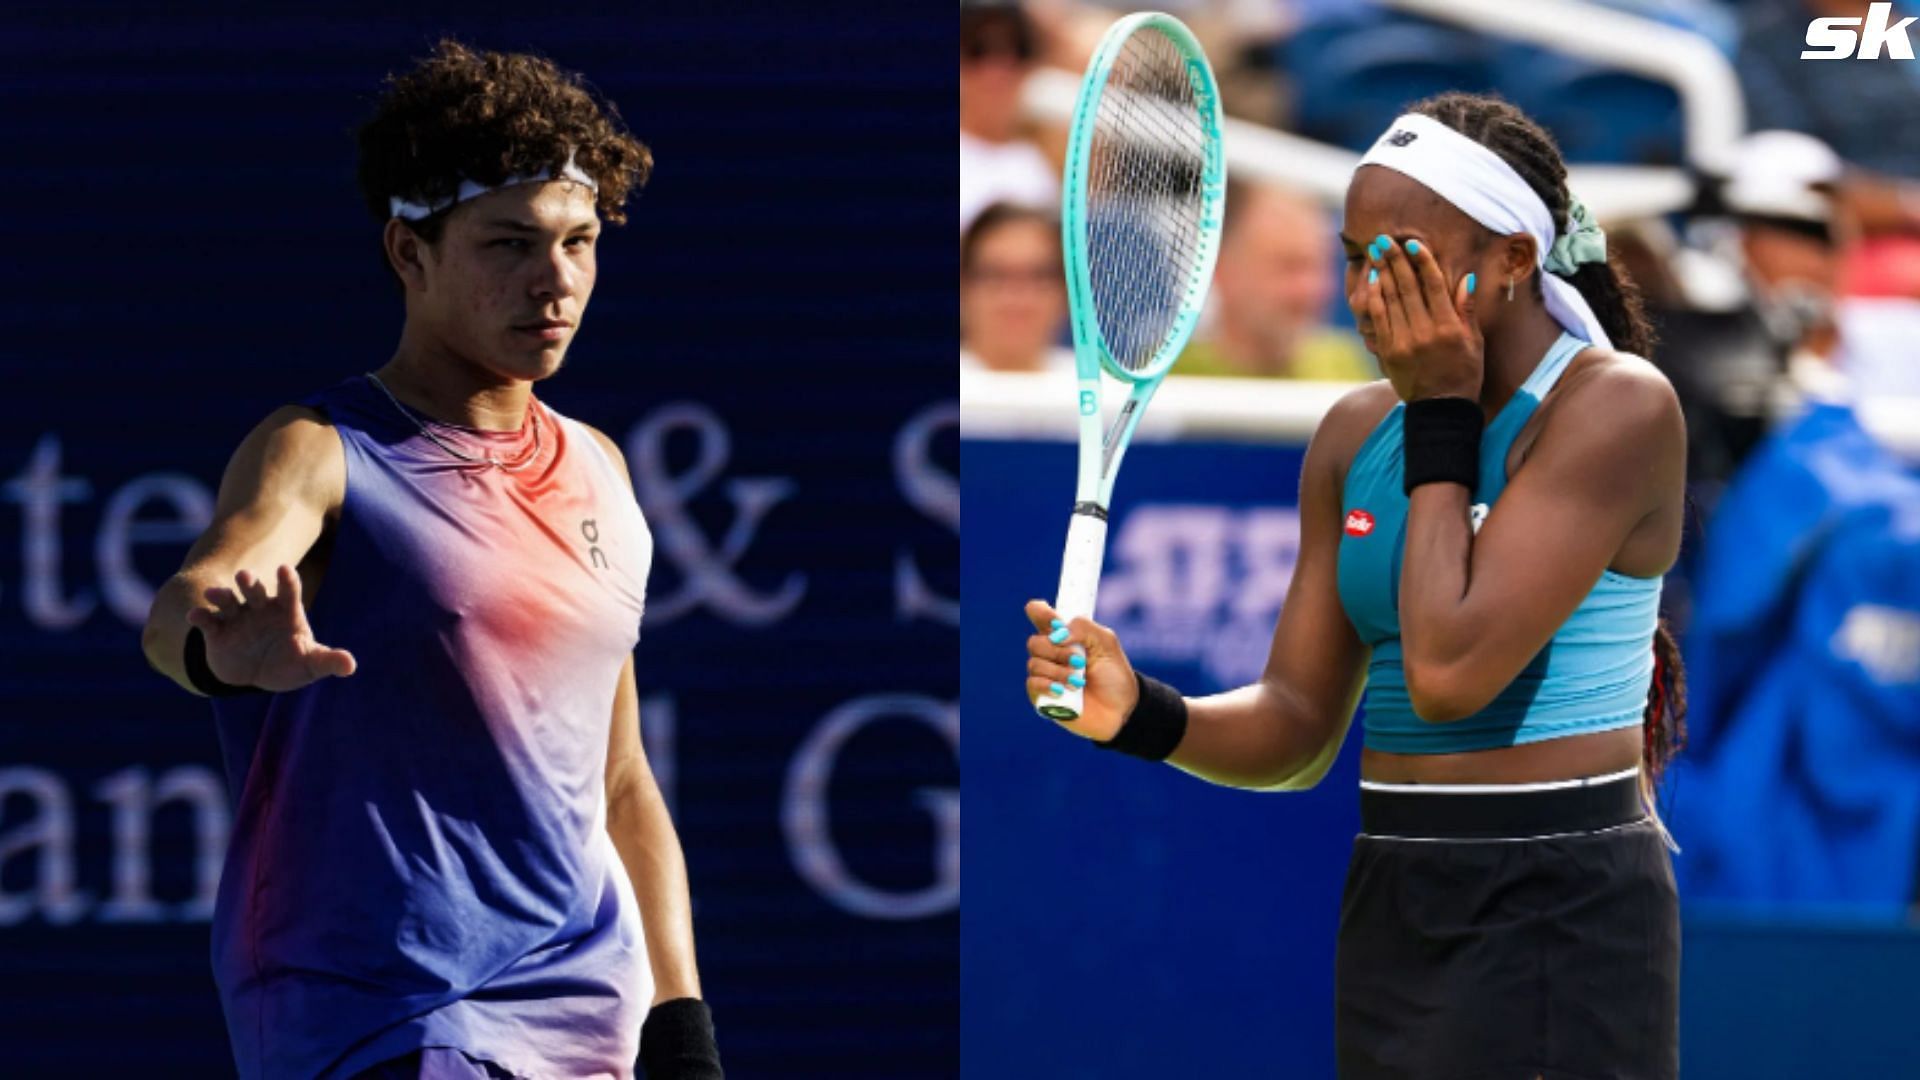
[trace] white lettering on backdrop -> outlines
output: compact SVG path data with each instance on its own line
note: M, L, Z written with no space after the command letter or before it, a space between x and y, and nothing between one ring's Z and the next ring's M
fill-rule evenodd
M960 478L939 468L931 458L932 442L945 429L958 430L959 412L957 404L946 403L921 411L901 431L894 444L894 472L904 497L914 508L957 533L960 526ZM925 582L911 552L903 548L897 552L895 566L896 617L903 621L926 617L956 627L960 626L960 602L940 595Z
M96 899L80 889L74 793L68 780L53 770L12 762L0 767L0 804L26 802L28 815L0 830L0 872L19 859L32 861L31 885L0 893L0 928L36 917L61 926L89 917L101 923L202 922L210 919L230 827L227 795L218 772L192 764L155 771L137 764L102 778L90 793L110 809L109 895ZM637 490L662 554L682 576L678 591L648 603L649 622L669 621L703 606L720 619L751 630L778 624L794 613L807 594L807 575L793 570L774 588L758 589L735 572L770 511L797 491L791 479L772 477L732 478L723 483L734 517L717 544L707 539L686 504L720 478L731 455L731 434L719 416L703 405L683 401L658 408L630 428L626 441ZM30 625L43 632L72 632L103 607L129 628L143 624L156 584L140 576L131 553L141 544L185 545L206 528L213 511L212 487L184 473L161 471L136 476L106 497L92 547L98 583L70 588L64 576L62 509L90 502L94 489L89 479L62 474L60 439L51 432L38 438L23 469L0 486L0 498L21 506L21 606ZM881 692L844 703L814 725L789 762L781 821L792 864L806 883L842 910L867 918L914 919L947 913L958 907L960 798L956 789L928 788L917 799L936 824L933 881L921 888L889 892L854 877L834 842L827 793L844 742L870 723L907 721L933 727L957 755L958 704L911 694ZM958 423L957 406L940 402L913 415L894 438L892 464L899 493L914 510L958 532L959 479L934 462L933 441ZM152 821L157 808L175 801L189 806L194 824L193 895L167 902L153 895ZM959 603L928 586L912 553L901 547L895 556L895 617L958 625ZM673 696L660 693L643 702L643 737L664 795L677 800L675 732L680 721ZM678 474L668 468L667 441L677 433L695 439L693 463Z
M211 520L214 502L210 488L193 477L172 471L140 475L114 492L106 502L93 546L95 567L108 608L125 624L144 623L156 587L137 572L132 555L135 546L150 544L184 545L199 535ZM60 439L47 433L36 442L25 467L0 487L0 499L21 506L21 605L29 623L39 630L57 632L71 630L85 622L96 609L97 596L87 587L68 594L64 581L62 508L90 501L94 487L86 478L62 475ZM141 517L141 510L155 501L168 505L172 515L160 521Z
M103 778L92 791L95 797L111 806L111 892L100 904L79 887L74 800L65 780L50 770L24 766L0 768L0 806L12 799L26 801L30 808L27 818L0 832L0 877L16 858L33 861L32 884L17 891L0 890L0 928L37 916L54 925L70 924L90 914L100 923L205 922L211 917L229 830L227 802L222 780L211 769L187 764L166 770L155 781L146 767L132 767ZM190 806L195 824L194 893L183 902L163 905L152 894L152 820L162 804L177 800Z
M925 724L943 736L954 753L958 754L959 712L957 705L918 695L880 694L857 698L838 707L816 726L792 759L781 804L783 829L796 870L816 891L846 911L876 919L904 920L928 917L958 908L960 881L960 796L958 790L931 788L918 791L918 801L937 823L936 881L921 889L895 892L881 890L856 878L842 859L832 834L832 817L828 790L842 747L866 726L893 718Z
M1126 642L1129 656L1139 663L1198 665L1221 686L1238 686L1257 679L1264 666L1274 627L1297 561L1299 518L1294 508L1267 507L1239 510L1204 504L1146 503L1127 512L1114 537L1097 604L1098 616Z
M730 433L718 416L701 404L684 402L665 405L634 426L625 442L639 500L656 540L656 550L668 558L683 577L680 589L669 596L649 598L647 618L655 623L671 621L704 605L732 624L756 627L774 624L788 616L804 598L806 577L795 571L772 593L759 593L733 573L768 512L796 489L793 482L784 478L737 478L727 481L725 489L734 509L733 520L716 551L685 507L724 470L732 451ZM697 456L688 470L675 475L668 468L667 441L677 431L694 435Z

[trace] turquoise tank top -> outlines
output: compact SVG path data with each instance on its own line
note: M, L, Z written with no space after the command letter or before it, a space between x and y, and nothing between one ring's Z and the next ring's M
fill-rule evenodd
M1345 612L1371 652L1364 704L1365 747L1389 753L1431 754L1473 751L1546 740L1640 724L1653 670L1652 639L1657 621L1662 579L1632 577L1607 570L1553 638L1488 706L1470 716L1444 723L1425 722L1414 713L1405 682L1397 608L1409 500L1403 489L1403 404L1396 404L1360 447L1346 477L1342 508L1344 526L1338 557L1338 589ZM1516 436L1586 342L1564 333L1484 432L1472 512L1476 531L1507 485L1506 458Z

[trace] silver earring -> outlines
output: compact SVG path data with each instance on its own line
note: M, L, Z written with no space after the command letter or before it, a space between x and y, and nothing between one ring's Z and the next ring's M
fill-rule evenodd
M1506 299L1509 303L1513 300L1514 296L1515 279L1510 276L1506 292Z

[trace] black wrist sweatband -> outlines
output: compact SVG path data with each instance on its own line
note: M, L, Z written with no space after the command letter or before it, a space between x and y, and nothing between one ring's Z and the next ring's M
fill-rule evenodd
M1477 401L1458 397L1435 397L1406 403L1403 426L1404 438L1404 490L1409 496L1418 485L1433 482L1450 482L1462 484L1471 492L1476 486L1479 469L1479 450L1485 422L1483 411Z
M1174 752L1184 737L1187 726L1188 713L1186 701L1176 688L1136 672L1138 700L1133 710L1114 737L1108 741L1094 743L1098 747L1157 762L1163 762Z
M261 688L250 686L239 686L223 682L214 675L207 661L204 633L199 627L190 627L186 638L184 654L184 667L189 682L197 689L208 696L217 697L264 692Z
M639 1063L648 1080L724 1080L710 1009L705 1002L696 998L677 998L652 1006L642 1026Z

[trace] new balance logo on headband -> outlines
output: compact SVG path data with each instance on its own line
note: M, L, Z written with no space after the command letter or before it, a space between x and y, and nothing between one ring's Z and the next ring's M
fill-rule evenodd
M1396 130L1387 135L1384 141L1395 147L1404 147L1415 141L1418 136L1415 132L1400 130Z
M1919 18L1910 16L1890 25L1893 4L1887 2L1870 3L1866 20L1856 17L1836 17L1818 18L1810 21L1804 41L1810 47L1799 54L1801 60L1880 59L1883 47L1889 59L1914 60L1912 44L1907 35L1907 27ZM1854 26L1863 26L1858 33Z

